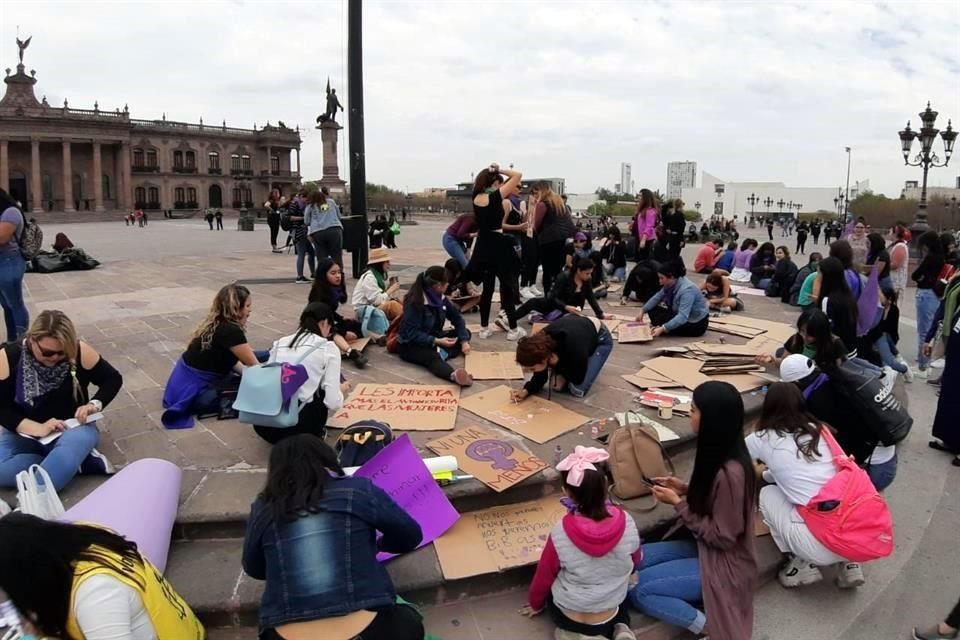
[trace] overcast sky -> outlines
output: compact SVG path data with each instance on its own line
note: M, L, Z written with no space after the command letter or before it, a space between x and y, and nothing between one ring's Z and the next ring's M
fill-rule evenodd
M903 167L896 133L931 100L945 129L947 116L960 120L960 2L659 2L468 2L464 1L378 2L364 2L364 83L368 180L410 190L452 185L494 160L521 168L527 177L564 176L570 192L584 192L619 182L620 161L632 162L635 185L665 188L667 161L694 160L703 169L726 180L782 181L792 186L833 186L845 181L847 144L853 147L853 180L870 179L875 190L897 195L905 179L920 179L920 170ZM16 66L15 30L34 37L25 57L27 69L37 69L37 93L56 106L67 96L72 106L114 108L129 103L132 117L199 121L249 127L279 120L303 128L302 168L306 178L320 178L322 152L313 121L322 109L327 75L348 109L346 77L346 0L279 3L262 1L58 2L0 0L0 68ZM960 172L959 157L949 169L932 169L929 184L953 185Z

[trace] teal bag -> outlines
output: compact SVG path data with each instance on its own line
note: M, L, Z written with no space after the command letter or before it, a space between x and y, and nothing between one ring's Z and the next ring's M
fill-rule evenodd
M295 426L298 422L302 405L295 393L303 383L293 390L287 389L290 397L288 404L284 407L284 397L283 381L285 373L285 367L289 368L290 364L299 365L308 356L320 347L315 345L294 363L271 362L247 368L243 371L237 397L232 406L239 413L238 420L246 424L277 428L287 428Z
M390 324L384 312L378 308L372 305L363 305L358 315L358 319L361 323L362 336L367 336L372 333L379 335L385 335Z

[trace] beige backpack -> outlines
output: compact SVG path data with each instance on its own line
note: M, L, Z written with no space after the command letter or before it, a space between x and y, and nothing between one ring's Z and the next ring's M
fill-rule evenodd
M662 445L655 429L644 424L632 423L628 421L628 425L617 428L612 435L608 444L609 459L607 463L614 482L610 488L611 494L620 499L630 499L653 494L651 488L644 480L656 477L673 475L675 471L671 458ZM647 510L652 510L656 507L655 503Z

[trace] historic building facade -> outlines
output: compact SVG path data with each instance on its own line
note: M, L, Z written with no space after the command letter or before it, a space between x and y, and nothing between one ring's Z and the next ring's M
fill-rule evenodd
M14 75L6 69L6 92L0 103L0 186L23 203L25 211L94 211L148 209L242 208L264 203L273 187L285 192L300 181L300 131L280 126L245 129L199 123L195 124L165 120L143 120L131 118L128 109L101 110L96 102L93 109L76 109L67 104L52 106L35 98L36 71L27 74L21 62Z

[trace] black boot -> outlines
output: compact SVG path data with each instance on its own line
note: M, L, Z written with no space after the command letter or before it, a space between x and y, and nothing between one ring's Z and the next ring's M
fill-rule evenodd
M359 369L365 368L368 362L368 357L359 351L355 349L350 349L346 355L348 359L352 360L355 366Z

